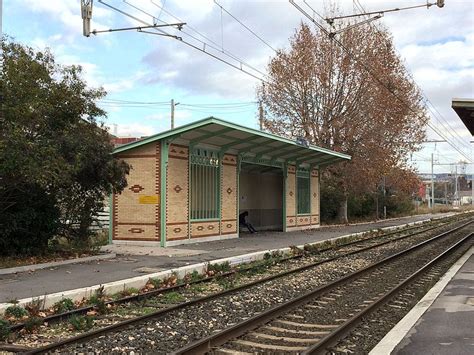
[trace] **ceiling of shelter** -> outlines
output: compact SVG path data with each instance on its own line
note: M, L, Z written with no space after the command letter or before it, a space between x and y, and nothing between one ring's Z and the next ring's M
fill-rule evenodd
M461 119L472 135L474 136L474 99L452 99L452 107Z
M252 157L255 162L267 160L290 163L299 165L304 164L318 166L323 166L351 159L350 156L315 146L304 146L292 140L241 126L212 117L201 121L174 129L145 139L141 141L128 144L117 148L113 153L118 153L157 140L166 139L193 147L207 146L225 153L241 154L246 157Z

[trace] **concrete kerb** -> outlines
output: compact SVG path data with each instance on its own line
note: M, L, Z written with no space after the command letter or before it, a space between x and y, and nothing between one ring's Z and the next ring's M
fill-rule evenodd
M459 260L455 262L448 271L406 315L400 322L396 324L394 328L370 351L369 355L389 355L404 338L416 323L430 307L451 280L474 252L474 247L471 247Z
M98 289L103 286L105 293L111 295L129 288L135 288L139 289L146 285L149 279L163 279L168 277L175 273L179 278L183 278L187 274L197 271L199 274L203 274L207 269L207 264L220 264L228 262L232 266L248 263L259 260L262 260L267 253L278 252L286 254L290 252L290 246L285 248L273 249L261 251L199 263L159 272L116 281L102 284L54 293L40 296L21 299L16 302L17 305L24 306L39 299L43 302L43 307L48 308L64 298L69 298L75 301L79 301L85 298L89 298ZM372 229L363 232L353 233L321 241L310 243L307 245L315 245L330 241L333 243L340 239L358 236L362 234L379 230L383 230L387 231L424 223L436 219L440 219L443 217L437 217L420 221L395 226ZM0 303L0 315L4 313L5 309L12 305L12 303ZM299 245L298 248L303 248L305 245Z
M102 254L79 258L65 260L53 262L44 263L28 265L16 267L0 269L0 275L14 274L17 273L33 271L43 269L55 267L64 265L82 263L86 262L103 260L108 259L115 258L117 253L108 253L106 254Z

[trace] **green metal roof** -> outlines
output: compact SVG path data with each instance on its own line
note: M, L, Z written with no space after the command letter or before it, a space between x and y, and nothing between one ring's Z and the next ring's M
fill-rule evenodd
M231 153L241 153L261 159L270 159L276 161L324 166L351 159L348 155L312 145L305 147L292 140L272 134L236 124L213 117L210 117L185 125L127 144L117 147L112 154L118 154L144 145L153 142L164 139L178 140L191 145L200 145L213 146L220 150Z
M452 98L452 107L461 119L472 135L474 135L474 99L460 99Z

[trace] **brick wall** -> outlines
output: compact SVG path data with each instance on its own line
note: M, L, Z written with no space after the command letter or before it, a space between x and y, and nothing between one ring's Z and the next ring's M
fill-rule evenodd
M311 225L320 225L320 205L319 182L319 171L314 169L311 173L310 189L311 191Z
M189 175L188 167L189 151L188 147L174 144L171 144L169 148L169 154L167 174L167 184L166 209L167 213L166 224L166 241L188 239L189 235L188 230L189 208L189 190L188 183Z
M290 164L287 169L286 188L286 227L292 227L296 226L296 171L296 167Z
M233 155L229 155L225 154L223 158L222 164L221 187L221 222L220 231L222 235L229 234L233 234L237 233L237 200L238 196L237 177L237 157Z
M159 142L153 142L118 155L118 158L122 159L131 165L130 175L127 177L128 185L122 193L113 195L113 240L135 240L160 241L160 210L159 206L160 182L160 146Z

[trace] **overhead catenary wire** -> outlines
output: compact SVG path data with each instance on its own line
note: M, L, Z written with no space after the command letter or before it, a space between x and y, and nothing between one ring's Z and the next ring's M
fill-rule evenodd
M409 109L413 113L418 116L418 112L415 111L411 105L406 102L396 94L392 88L388 87L373 71L366 63L362 63L359 58L355 55L340 41L336 37L332 36L330 32L313 17L310 16L301 6L297 4L295 0L289 0L290 3L299 11L325 34L331 38L337 44L352 58L353 58L358 65L369 73L370 76L383 87L399 101ZM449 142L451 146L467 159L471 162L471 159L455 145L447 139L447 137L438 129L427 120L427 125L431 127L436 133ZM311 8L312 12L315 10ZM306 2L303 3L307 4Z
M217 0L213 0L215 4L220 7L221 11L223 11L226 13L236 21L243 27L264 44L268 47L275 52L278 52L271 44L260 36L253 30L240 20L228 10L221 5Z
M459 135L444 117L438 110L428 97L424 91L420 87L419 89L421 93L425 99L425 104L429 111L430 110L434 119L438 120L443 127L444 125L439 120L439 117L446 123L447 127L444 127L448 133L453 132L452 136L465 148L471 149L470 145L466 144L465 140ZM353 0L353 5L359 9L362 13L367 13L367 12L359 0ZM381 32L376 24L371 23L368 25L380 34ZM413 75L407 67L407 72L413 82L415 82ZM399 56L401 57L400 52L395 48ZM456 135L459 139L455 138L454 135ZM321 15L320 18L324 19ZM365 15L369 17L371 15ZM306 3L306 0L303 1ZM431 105L431 108L428 106ZM454 144L454 142L451 143Z
M266 74L255 68L236 56L222 48L219 51L219 48L211 45L182 30L181 32L184 33L200 43L203 47L201 48L179 37L175 36L173 38L177 39L186 44L226 64L263 82L263 83L268 82L266 78ZM411 106L410 106L401 99L375 75L373 74L371 70L362 63L362 65L376 81L377 81L413 112L414 112ZM103 4L141 23L149 25L149 23L138 18L126 12L107 4L102 0L98 0ZM206 50L206 46L224 54L239 63L232 63ZM167 23L159 19L125 0L124 1L125 3L150 16L155 20L163 23ZM156 6L160 8L160 14L164 12L177 19L179 19L169 12L161 5L156 4L153 0L151 2ZM446 136L439 131L439 130L428 122L428 125L439 135L449 141ZM331 34L322 26L316 23L317 22L306 15L309 18L326 34ZM215 43L206 36L196 30L193 30L201 37L206 38L212 42ZM162 34L171 35L165 31L158 29L154 29ZM358 61L358 58L354 54L349 51L349 55ZM243 65L256 72L255 74L244 68ZM466 157L457 147L453 146L461 154ZM298 8L294 1L290 0L290 2ZM143 31L141 32L157 34L153 32ZM335 43L341 44L337 39ZM313 13L317 13L313 8ZM347 52L347 48L342 48ZM187 28L191 28L188 24ZM305 0L304 2L309 6ZM323 17L318 14L318 16Z
M186 23L186 28L192 29L200 37L205 38L215 45L212 45L194 36L185 30L180 29L180 33L183 33L199 43L199 46L177 36L173 36L165 31L158 29L159 33L142 30L138 32L149 34L166 36L178 40L182 43L199 51L213 58L258 80L263 83L270 83L275 80L265 73L249 64L243 60L227 50L219 48L219 44L209 38ZM117 11L125 16L145 25L150 25L150 23L108 4L103 0L99 0L99 2L112 9ZM167 23L144 10L143 10L125 0L123 0L124 3L138 11L149 16L153 19L153 22L158 21L165 24ZM168 11L161 5L157 4L152 0L150 0L152 4L161 9L161 12L166 13L177 20L179 18ZM226 57L236 61L236 63L231 62L227 59L220 57L218 53L223 53ZM210 48L217 52L216 54L209 52L206 48Z

